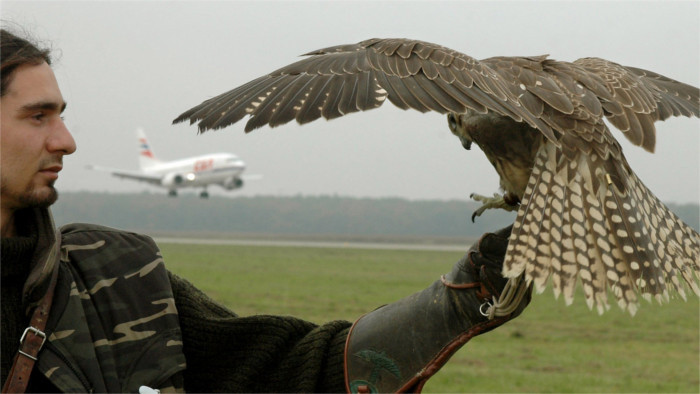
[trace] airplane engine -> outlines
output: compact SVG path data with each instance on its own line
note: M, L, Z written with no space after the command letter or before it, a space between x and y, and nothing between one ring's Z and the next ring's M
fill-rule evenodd
M228 190L232 190L243 187L243 180L239 178L235 177L234 178L230 178L225 180L222 184L223 188L227 189Z
M185 176L175 173L170 173L172 174L168 174L162 179L161 184L165 187L176 187L180 186L184 184L186 180Z

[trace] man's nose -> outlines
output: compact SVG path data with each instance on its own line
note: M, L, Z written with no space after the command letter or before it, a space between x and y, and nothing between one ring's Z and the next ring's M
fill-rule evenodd
M75 141L62 119L59 119L53 132L48 142L48 149L52 152L61 152L65 155L72 154L77 149Z

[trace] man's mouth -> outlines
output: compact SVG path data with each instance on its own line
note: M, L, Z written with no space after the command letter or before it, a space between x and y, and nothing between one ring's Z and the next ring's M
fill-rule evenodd
M39 172L50 178L55 179L59 178L58 177L58 173L62 170L62 166L60 165L54 165L41 169Z

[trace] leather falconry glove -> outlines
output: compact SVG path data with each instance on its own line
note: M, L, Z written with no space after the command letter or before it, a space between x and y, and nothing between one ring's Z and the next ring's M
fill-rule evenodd
M530 302L531 287L522 287L511 306L494 313L494 307L508 281L501 275L502 265L512 225L495 233L486 233L447 274L426 289L396 302L379 308L363 316L355 322L348 336L345 352L345 375L346 389L350 392L420 392L427 380L437 372L458 349L474 336L487 332L518 316Z

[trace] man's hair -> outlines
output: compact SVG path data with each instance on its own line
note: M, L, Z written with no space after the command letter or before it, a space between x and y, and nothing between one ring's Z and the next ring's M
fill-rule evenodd
M0 97L4 96L8 87L11 82L14 71L19 67L26 64L34 65L38 65L44 62L51 65L50 49L41 49L35 44L26 39L19 37L4 28L0 30L0 59L1 63L0 70L1 81L0 88Z

